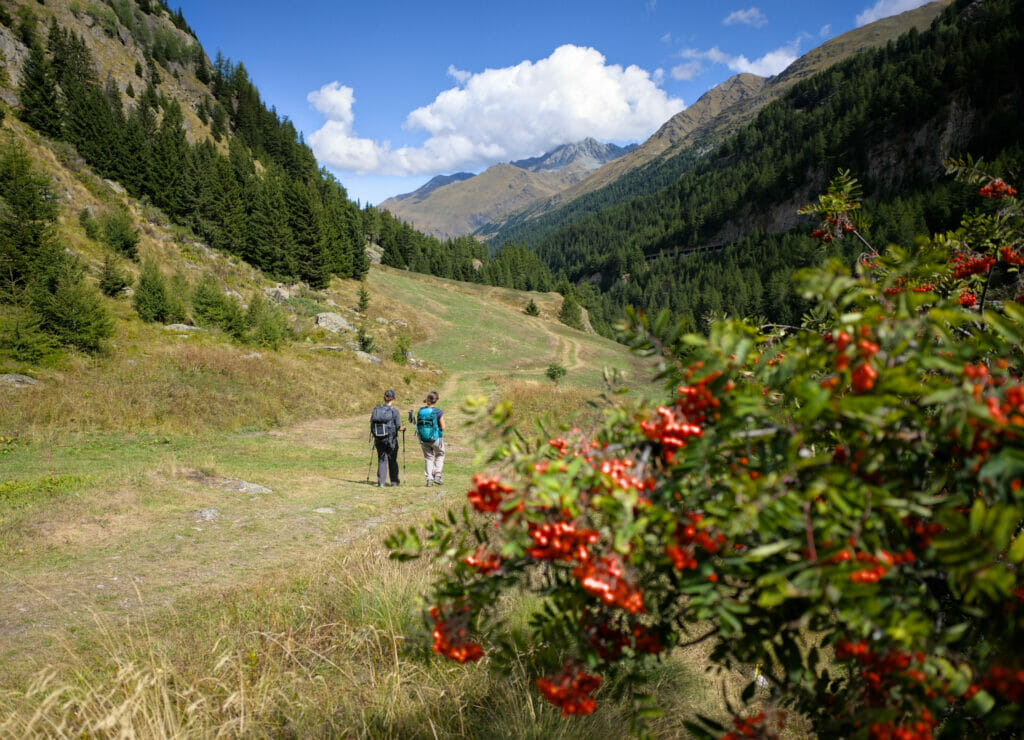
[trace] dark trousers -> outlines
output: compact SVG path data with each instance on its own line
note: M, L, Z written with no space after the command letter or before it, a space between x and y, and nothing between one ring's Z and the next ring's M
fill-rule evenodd
M392 485L397 485L399 481L398 448L397 439L393 441L388 439L375 439L374 442L378 457L377 479L379 485L386 485L389 476Z

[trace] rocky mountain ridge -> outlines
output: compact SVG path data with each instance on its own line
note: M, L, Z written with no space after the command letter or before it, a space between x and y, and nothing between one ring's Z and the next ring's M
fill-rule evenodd
M474 232L482 226L541 199L548 199L586 177L598 168L633 151L637 145L622 147L588 138L577 142L563 145L540 156L492 166L480 174L461 173L437 176L416 191L392 197L381 203L379 207L424 232L442 239L448 239Z

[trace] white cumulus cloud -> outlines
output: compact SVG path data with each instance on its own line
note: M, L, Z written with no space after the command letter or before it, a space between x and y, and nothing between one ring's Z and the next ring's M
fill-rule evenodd
M862 26L880 19L908 11L926 4L929 0L879 0L873 6L864 10L856 16L856 21L858 26Z
M395 175L412 175L478 168L505 161L534 156L562 144L592 136L603 141L644 139L683 107L683 100L670 97L658 86L665 72L650 73L634 65L626 67L608 64L604 56L594 48L564 45L541 61L524 61L514 66L471 73L450 67L448 73L458 85L440 93L434 101L409 113L404 125L408 130L426 132L427 138L422 145L393 148L387 143L357 137L354 130L353 91L335 81L308 95L309 102L328 119L325 125L308 137L317 159L337 170Z
M334 81L307 95L307 100L327 118L326 124L309 137L309 142L317 157L340 169L361 174L374 171L379 167L384 151L372 140L354 136L354 114L352 108L355 101L353 90Z
M729 14L723 21L723 25L734 25L739 24L750 25L759 28L763 26L768 22L767 18L759 8L754 7L744 10L736 10Z
M734 72L755 74L764 77L772 76L781 72L798 58L799 50L799 40L771 51L756 59L751 60L745 55L734 55L721 51L717 46L707 50L687 49L682 51L680 55L690 61L673 69L673 75L681 75L700 72L699 64L701 60L716 64L724 65ZM680 76L676 79L689 79L684 76Z

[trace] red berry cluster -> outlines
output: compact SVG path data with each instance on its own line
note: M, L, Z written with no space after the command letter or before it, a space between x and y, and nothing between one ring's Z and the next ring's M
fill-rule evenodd
M919 283L914 285L910 285L905 277L899 277L894 285L884 290L885 296L894 296L904 292L909 287L912 292L919 293L928 293L935 290L935 285L931 283Z
M959 305L965 308L973 308L977 303L978 298L975 293L966 290L961 292L957 300L958 300Z
M664 650L664 646L658 636L641 624L636 624L619 626L610 622L606 614L599 617L588 612L584 613L582 624L583 631L592 647L603 660L610 661L618 660L626 646L639 653L658 654Z
M749 717L733 717L734 730L721 736L718 740L740 740L744 738L764 740L777 740L779 734L767 719L766 715L763 711ZM786 712L779 712L776 716L776 724L779 731L785 727Z
M995 257L985 256L974 256L958 251L953 253L952 264L952 277L957 280L966 278L972 275L987 272L996 261Z
M853 232L855 228L847 212L843 211L834 215L827 216L822 223L823 227L811 232L811 237L816 239L822 243L828 243L841 236L845 233Z
M483 657L483 650L481 644L469 641L466 637L469 614L468 605L456 610L454 615L446 619L442 617L439 607L431 607L430 614L435 621L433 633L434 642L433 647L434 652L462 663L476 661Z
M578 531L572 522L557 521L550 523L537 524L530 522L529 527L529 535L536 544L527 550L527 554L532 558L539 560L586 561L590 556L587 546L599 541L599 534L596 530L583 529Z
M922 713L921 719L909 725L900 725L890 722L872 724L869 728L868 736L870 740L930 740L933 736L933 730L937 722L926 708Z
M720 405L720 401L713 396L709 386L721 373L715 372L695 384L680 386L677 391L679 397L672 407L661 406L657 408L658 418L641 422L641 428L647 437L661 443L663 459L670 464L674 461L675 454L678 449L685 447L689 438L703 436L704 431L702 426L708 418ZM695 371L696 366L690 369L688 377Z
M602 461L599 468L602 473L611 477L614 484L624 490L634 489L640 491L647 489L654 489L655 483L652 478L642 479L635 476L630 472L635 466L635 462L631 459L623 459L611 458Z
M921 666L925 660L924 653L913 654L895 649L882 653L873 652L865 642L840 640L836 647L836 659L841 660L856 660L862 667L859 677L863 683L866 704L873 707L888 706L891 690L899 680L908 680L915 684L925 684L928 680L926 674L918 667L911 665Z
M908 550L901 554L894 555L884 550L877 556L862 551L852 554L850 549L844 549L832 556L831 562L836 565L854 560L863 566L849 575L849 581L856 583L875 583L887 573L893 566L913 562L915 558L914 554Z
M592 713L596 707L596 703L591 694L599 688L601 681L600 676L585 674L579 666L572 663L566 663L559 674L538 679L536 685L539 691L553 704L561 708L563 716L576 715L584 715Z
M579 580L583 589L608 605L615 605L635 614L643 611L643 598L641 592L623 578L623 567L619 558L615 555L602 557L598 560L589 559L573 570L573 576Z
M461 561L485 575L497 571L501 566L503 561L500 555L486 552L482 547L474 553L463 558Z
M713 536L706 530L699 528L704 516L699 513L688 513L684 522L680 522L675 531L675 544L665 546L665 553L673 561L673 566L678 570L695 570L698 565L696 558L696 548L700 547L710 554L716 554L725 542L725 536L720 533Z
M864 393L873 388L879 372L872 365L872 357L879 352L879 345L872 341L870 329L862 325L859 330L860 339L853 345L853 338L846 330L824 335L825 342L831 346L836 353L833 363L837 371L844 372L855 360L859 360L855 365L851 374L851 388L856 394ZM822 382L822 387L833 388L839 385L838 378L832 377ZM851 345L856 347L854 356L845 352Z
M1024 426L1024 385L1016 384L1005 389L1002 402L993 396L986 397L986 402L989 412L995 422L1000 425Z
M1005 698L1008 702L1018 704L1024 703L1024 669L1014 669L998 666L994 666L989 669L987 676L981 681L981 686L991 694L997 694Z
M477 473L473 478L474 487L467 495L470 502L477 511L484 512L498 512L504 494L512 491L511 487L502 483L497 476L489 477Z
M903 524L907 531L916 539L916 543L919 550L927 549L930 545L933 538L943 530L943 525L937 522L934 522L926 524L916 517L907 517L903 519Z
M1013 197L1017 195L1017 191L1000 178L996 178L986 185L981 188L979 192L982 197L997 199L1001 199L1005 197Z
M1020 254L1011 246L1008 245L1001 248L1000 255L1004 262L1011 265L1024 265L1024 254Z

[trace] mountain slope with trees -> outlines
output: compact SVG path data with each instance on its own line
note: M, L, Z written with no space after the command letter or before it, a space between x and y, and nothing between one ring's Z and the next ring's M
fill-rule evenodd
M871 242L883 247L890 238L946 229L964 196L957 186L942 179L944 159L964 152L994 160L1001 169L1020 165L1022 86L1016 71L1024 61L1021 33L1024 4L1016 0L962 1L948 8L925 34L913 30L884 48L863 53L794 85L784 97L764 107L753 121L703 156L693 148L628 175L592 196L569 205L558 220L536 219L509 233L515 241L535 251L551 269L574 282L596 328L602 332L630 304L651 312L666 308L697 326L710 314L765 315L775 321L796 323L804 306L789 286L792 270L821 258L822 250L798 228L797 207L811 199L838 168L850 169L862 179L874 225L864 230ZM852 260L863 246L832 244L830 252Z
M737 74L713 88L667 122L636 150L599 168L585 179L551 198L537 202L505 219L482 227L477 235L495 242L517 238L516 225L553 212L554 222L559 221L558 209L605 187L636 170L659 160L671 157L697 145L704 151L709 147L708 140L721 140L749 122L763 106L780 97L795 84L860 52L884 46L913 28L923 32L951 0L938 0L909 11L876 21L838 36L803 55L778 75L766 78L747 73ZM641 190L645 177L641 174L630 182L630 193L650 192L658 186L648 184L646 190Z

